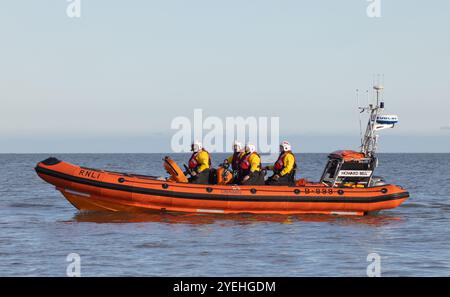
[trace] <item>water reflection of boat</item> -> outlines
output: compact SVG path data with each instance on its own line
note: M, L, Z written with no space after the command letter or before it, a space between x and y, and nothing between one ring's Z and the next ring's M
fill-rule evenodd
M307 215L285 215L269 214L265 215L245 214L232 214L225 216L218 214L202 214L180 213L144 212L139 213L121 212L100 212L93 211L89 212L80 212L74 215L72 221L80 223L112 223L116 224L127 223L152 223L175 224L203 225L212 224L224 224L243 225L263 223L268 223L291 224L301 222L334 223L344 225L350 225L357 224L373 226L378 226L401 222L401 218L395 216L378 214L376 215L360 217L356 216L340 216L318 215L311 214Z

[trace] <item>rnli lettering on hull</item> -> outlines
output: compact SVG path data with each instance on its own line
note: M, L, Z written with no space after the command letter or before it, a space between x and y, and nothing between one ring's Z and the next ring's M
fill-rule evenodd
M232 193L235 194L239 194L241 193L241 189L237 186L232 185L230 189L225 189L221 190L221 193L226 194Z
M101 175L99 172L92 171L84 169L81 169L78 174L80 176L86 177L94 179L99 179Z
M370 170L340 170L338 176L341 177L370 177L372 173L372 171Z

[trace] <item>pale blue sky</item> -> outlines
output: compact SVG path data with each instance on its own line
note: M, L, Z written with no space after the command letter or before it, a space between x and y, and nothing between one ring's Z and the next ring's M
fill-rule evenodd
M202 108L207 116L280 116L281 136L291 139L300 151L323 152L342 147L357 148L359 129L355 95L355 88L364 89L369 88L374 73L384 73L387 111L399 114L400 123L396 129L382 133L380 151L399 152L450 152L450 2L446 0L425 1L411 0L381 0L381 19L369 18L366 14L367 0L332 1L264 0L174 0L143 1L82 0L82 18L70 20L65 13L67 5L65 0L6 0L0 3L0 152L157 152L170 149L170 122L177 116L192 117L193 108Z

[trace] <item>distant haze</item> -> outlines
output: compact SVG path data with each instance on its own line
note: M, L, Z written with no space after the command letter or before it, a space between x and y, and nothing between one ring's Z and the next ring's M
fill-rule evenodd
M374 73L384 73L386 112L399 115L400 121L395 130L381 131L380 152L450 152L450 85L449 80L450 58L450 2L442 0L429 2L394 1L382 0L381 18L369 18L366 13L368 2L364 0L339 1L211 0L132 1L82 0L81 19L71 19L66 14L67 1L32 1L17 0L0 2L0 153L50 152L161 152L170 150L171 120L178 116L192 117L193 108L201 108L208 115L224 118L228 116L280 117L281 138L290 140L298 152L325 152L341 148L359 148L359 127L355 89L360 89L360 103L366 103L365 90L371 87Z

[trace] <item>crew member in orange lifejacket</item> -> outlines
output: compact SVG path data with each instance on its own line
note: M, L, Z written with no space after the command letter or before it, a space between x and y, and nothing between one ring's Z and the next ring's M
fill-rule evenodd
M188 165L188 169L187 173L192 176L188 179L190 183L199 184L208 184L210 175L211 159L209 154L202 146L201 142L197 141L192 144L191 148L192 154L189 161Z
M242 157L239 164L239 178L240 184L245 185L264 185L264 177L265 173L261 169L261 160L260 156L256 152L256 147L250 143L245 146L245 153Z
M233 183L237 183L238 179L240 165L241 159L245 154L244 148L243 148L242 144L238 141L234 141L233 146L233 154L226 159L224 161L223 166L228 169L231 165L231 170L233 174Z
M283 141L280 145L280 154L277 161L271 166L265 168L273 171L273 175L267 179L266 184L269 185L295 185L296 162L295 157L291 150L291 146L289 142Z

